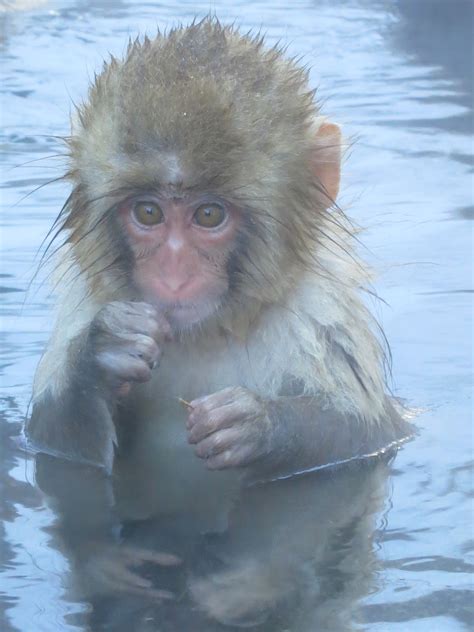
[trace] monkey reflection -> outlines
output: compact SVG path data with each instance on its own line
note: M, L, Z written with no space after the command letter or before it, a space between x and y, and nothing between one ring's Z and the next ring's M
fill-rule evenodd
M375 560L372 541L376 515L382 509L388 470L386 462L378 461L315 472L307 475L246 488L233 501L226 529L219 532L203 532L191 511L165 515L146 520L123 520L123 516L114 516L122 525L120 544L123 550L137 552L133 563L140 568L146 584L125 593L97 571L98 566L89 564L91 543L99 540L100 532L114 527L90 518L101 514L100 508L107 500L100 497L96 514L92 510L90 497L80 498L80 491L70 485L78 478L77 465L45 455L38 455L38 475L41 486L56 497L56 508L61 519L59 531L75 563L75 577L79 594L94 605L88 623L94 631L104 630L123 631L173 630L214 631L243 627L272 631L294 629L300 632L352 630L359 601L372 587ZM93 468L81 466L83 479L88 475L90 488L99 489L92 479L100 473ZM173 551L166 561L163 551Z
M150 551L137 540L134 552L116 545L121 524L143 521L157 523L187 515L198 532L232 532L228 517L242 485L281 478L330 464L361 460L388 450L412 433L386 394L383 373L383 352L362 296L371 275L354 252L354 229L335 203L340 179L341 137L339 127L323 118L304 70L280 51L211 18L155 37L132 42L123 60L112 58L94 80L85 103L79 107L67 143L71 192L51 231L62 242L59 270L59 312L56 327L36 373L32 415L26 430L32 444L42 453L71 461L52 486L68 484L70 492L60 494L67 534L80 541L82 570L91 585L108 586L108 591L165 601L169 595L143 575L145 566L153 563L179 575L178 560L168 548ZM190 595L214 618L224 620L204 596L210 592L203 577L190 583ZM280 595L269 587L269 604L278 607ZM262 564L255 558L255 584L260 584ZM282 587L287 581L289 565L281 563ZM75 497L85 518L76 519Z

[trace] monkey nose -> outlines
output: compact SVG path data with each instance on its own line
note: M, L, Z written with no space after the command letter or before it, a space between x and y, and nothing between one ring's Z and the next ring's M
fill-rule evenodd
M168 291L173 294L177 294L184 290L190 281L190 277L187 275L164 275L161 280L163 284Z

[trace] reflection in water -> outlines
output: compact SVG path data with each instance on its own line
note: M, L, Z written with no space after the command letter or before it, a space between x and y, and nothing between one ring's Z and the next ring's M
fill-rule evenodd
M401 46L414 53L423 64L434 66L440 66L446 78L455 78L461 80L468 92L472 92L473 75L472 73L474 45L472 37L474 22L474 5L472 0L457 0L455 5L445 0L424 0L420 2L414 2L410 0L397 0L396 4L400 13L401 19L397 26L397 38ZM466 99L468 105L472 105L472 101L468 101L470 94L458 95ZM472 119L468 128L472 130Z
M97 470L39 454L37 458L37 481L49 495L61 518L56 534L73 559L75 571L73 595L81 595L94 605L88 622L94 630L130 631L169 630L217 631L230 627L250 627L271 631L294 629L302 632L320 630L351 630L358 600L370 591L372 575L376 567L373 549L374 513L380 510L384 496L388 465L379 461L251 487L243 490L235 500L228 516L228 528L221 532L203 533L194 514L189 511L155 516L149 519L124 522L119 533L120 515L113 515L107 479ZM129 571L120 561L120 556L130 558L140 566L134 569L151 585L139 587L120 593L120 573L127 581ZM143 553L144 548L148 551L173 553L182 559L180 566L161 565ZM176 599L159 601L161 590L173 591ZM144 479L142 489L147 489L148 481ZM136 560L130 551L136 546Z
M432 69L432 77L440 83L439 89L422 97L426 103L433 106L452 103L462 107L456 114L446 116L443 112L439 117L433 116L426 120L420 119L409 121L419 127L434 127L440 130L469 135L474 134L474 119L472 113L474 101L474 42L473 38L474 26L474 2L470 0L458 0L454 3L443 0L426 0L415 2L411 0L397 0L395 11L398 18L392 29L393 38L396 46L409 53L415 63ZM451 158L472 168L474 167L474 157L471 146L467 152L451 150ZM467 206L456 209L456 216L462 219L474 219L474 205ZM470 200L472 204L473 200L471 191Z
M454 89L441 91L439 96L431 95L424 97L433 104L444 101L455 103L463 106L463 112L449 118L443 117L428 121L416 121L420 125L435 125L443 129L468 134L474 131L472 114L473 96L473 60L474 48L472 35L474 26L474 3L470 0L456 0L455 5L445 0L425 0L417 2L410 0L398 0L397 4L399 19L393 30L396 45L411 54L417 63L433 68L433 77L444 80L447 86L451 84ZM472 154L469 161L473 165Z
M21 414L13 397L1 397L0 402L0 572L16 574L21 578L23 571L18 563L18 551L11 543L8 536L12 524L17 520L24 508L35 509L41 506L42 500L38 490L26 481L20 481L14 474L14 470L18 463L18 456L17 452L19 435L21 428ZM8 632L12 629L9 624L7 611L18 603L18 595L8 590L3 580L0 584L0 630Z

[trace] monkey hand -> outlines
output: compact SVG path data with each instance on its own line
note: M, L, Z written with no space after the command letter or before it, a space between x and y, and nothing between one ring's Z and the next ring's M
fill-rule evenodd
M161 352L159 344L171 335L170 324L150 305L143 302L118 302L110 302L98 312L89 328L87 344L87 365L94 365L100 383L120 395L127 394L132 382L147 382L151 377L151 372L158 364Z
M133 569L148 564L163 566L178 566L182 561L173 555L136 547L112 545L106 545L102 543L96 547L92 545L86 558L80 563L79 578L83 591L88 595L125 593L156 600L173 599L174 595L169 591L155 588L152 580L145 577Z
M188 440L194 447L197 457L204 459L207 467L212 470L247 466L264 457L272 451L273 437L273 425L269 417L265 401L247 389L240 387L231 387L190 402L190 411L187 424Z

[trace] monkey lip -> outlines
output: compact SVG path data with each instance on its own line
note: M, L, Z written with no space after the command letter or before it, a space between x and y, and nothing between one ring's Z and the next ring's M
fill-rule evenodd
M162 304L159 307L171 325L179 329L187 329L200 323L216 311L217 307L215 301L203 301L201 302L192 302L187 303L181 302Z

